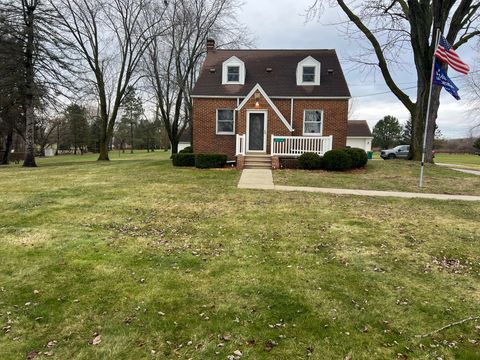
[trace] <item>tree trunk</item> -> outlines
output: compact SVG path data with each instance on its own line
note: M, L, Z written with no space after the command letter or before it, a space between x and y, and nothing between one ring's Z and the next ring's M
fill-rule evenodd
M27 107L26 116L26 148L25 157L23 165L25 167L36 167L35 155L34 132L34 122L35 124L33 109L33 96L26 95L26 100Z
M25 84L26 130L25 134L26 146L26 151L23 166L26 167L36 167L35 156L35 147L34 138L35 126L34 111L33 90L34 82L33 61L34 39L34 30L33 26L34 22L34 9L28 8L27 11L27 17L26 26L27 38L25 68L26 83Z
M110 141L111 137L109 136L108 127L108 121L101 119L102 123L101 124L101 134L99 144L99 156L97 160L98 161L109 161L109 149Z
M428 85L425 90L419 86L417 92L417 101L416 105L411 113L412 121L412 135L410 153L410 160L421 161L423 148L425 123L428 103ZM431 106L430 107L428 129L425 158L425 162L432 163L433 161L433 143L437 116L440 103L440 96L441 88L436 86L432 90Z
M6 139L5 146L5 152L2 159L0 159L0 165L8 165L9 161L9 155L12 147L13 139L13 128L9 129Z
M102 141L101 140L100 145L98 161L109 161L108 146L108 142L104 142Z
M172 155L178 153L178 139L175 138L175 136L172 140L171 138L171 149Z
M131 149L130 153L132 154L134 153L133 150L133 124L131 121L130 126L130 139L131 145L130 143Z

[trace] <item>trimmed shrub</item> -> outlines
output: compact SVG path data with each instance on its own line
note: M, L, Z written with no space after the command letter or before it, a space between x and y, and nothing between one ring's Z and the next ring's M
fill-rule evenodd
M473 147L480 151L480 138L479 138L474 142L473 146L475 146Z
M352 159L350 155L343 149L337 149L335 150L331 150L325 153L322 162L322 166L325 170L330 171L343 171L348 170L352 168Z
M177 153L193 153L193 147L191 146L189 146L180 151Z
M320 156L316 153L310 152L306 152L301 155L298 159L299 167L303 169L311 170L320 169L322 164L322 160Z
M227 161L227 155L223 154L197 154L195 157L195 166L198 168L204 168L202 169L211 168L221 168L225 166Z
M196 166L195 165L195 154L191 153L178 153L172 155L172 162L173 166L192 167Z
M298 158L281 158L279 159L280 163L280 168L283 169L298 169L299 167L299 165Z
M348 148L344 151L351 157L352 161L352 168L356 169L357 168L362 168L366 166L368 162L368 157L367 153L363 150L358 148Z

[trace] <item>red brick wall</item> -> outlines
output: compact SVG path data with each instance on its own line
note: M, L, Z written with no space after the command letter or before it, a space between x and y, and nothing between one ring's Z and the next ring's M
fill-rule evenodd
M344 148L346 145L347 130L348 122L348 100L323 100L319 99L307 100L294 100L294 136L303 136L303 122L304 110L323 110L323 136L328 136L333 135L333 148Z
M317 110L324 110L323 136L333 135L334 141L333 148L341 148L346 146L348 112L348 100L298 100L294 99L294 133L291 134L287 128L264 98L260 97L258 107L253 96L236 115L235 124L235 133L240 134L246 134L246 118L248 110L267 110L267 153L270 153L271 135L284 136L292 135L299 136L303 136L303 113L304 109ZM226 153L230 159L235 159L235 145L236 139L235 135L216 135L216 109L236 109L238 100L234 99L193 98L193 148L196 153ZM274 103L288 122L290 122L291 99L272 99Z
M237 99L231 99L193 98L193 148L195 153L226 153L230 161L235 158L236 135L216 135L216 109L235 109L237 106ZM238 130L238 121L236 118L235 125Z

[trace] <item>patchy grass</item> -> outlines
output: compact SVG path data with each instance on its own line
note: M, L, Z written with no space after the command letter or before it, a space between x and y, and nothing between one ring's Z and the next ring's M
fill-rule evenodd
M426 164L424 188L419 188L418 184L420 172L420 163L402 160L374 161L369 161L367 168L345 172L310 171L298 170L280 170L274 172L274 180L276 184L283 185L308 186L318 187L375 190L381 190L436 193L449 194L457 194L480 195L480 176L461 173L441 166Z
M440 153L435 155L435 162L442 163L454 164L463 165L466 167L474 169L480 169L480 155L462 154L446 154Z
M239 172L172 168L165 153L122 156L125 161L95 162L93 157L69 157L41 160L39 169L1 168L0 237L0 359L17 359L50 352L57 359L225 359L239 349L245 359L305 359L310 352L312 359L376 359L397 358L424 359L437 358L474 359L480 354L478 322L470 321L421 340L414 336L480 313L480 223L480 204L473 203L396 199L377 199L316 194L237 190ZM102 341L97 345L89 344L98 334Z

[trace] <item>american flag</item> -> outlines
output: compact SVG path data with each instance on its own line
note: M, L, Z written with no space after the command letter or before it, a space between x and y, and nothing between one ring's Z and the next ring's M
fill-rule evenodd
M439 44L435 53L436 57L443 62L447 63L449 65L455 70L463 74L467 74L470 70L469 66L461 60L451 45L447 41L443 36L441 36Z

